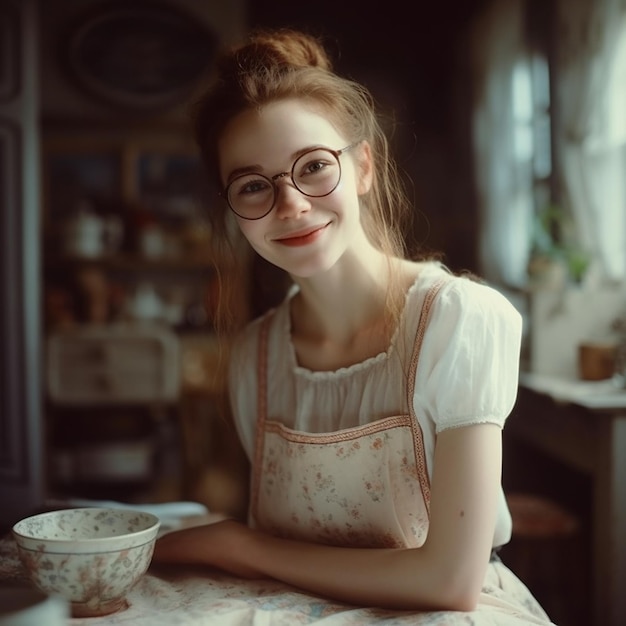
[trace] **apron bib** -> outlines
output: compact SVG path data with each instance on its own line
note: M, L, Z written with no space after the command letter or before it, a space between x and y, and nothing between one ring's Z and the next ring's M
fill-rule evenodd
M413 408L413 393L418 357L434 298L445 281L441 280L428 290L421 312L408 371L406 391L408 413L391 416L364 425L329 433L307 433L294 430L267 418L267 347L271 316L264 321L259 337L258 416L255 455L253 466L250 516L252 525L278 536L319 543L352 547L420 547L426 539L429 523L430 488L421 429Z

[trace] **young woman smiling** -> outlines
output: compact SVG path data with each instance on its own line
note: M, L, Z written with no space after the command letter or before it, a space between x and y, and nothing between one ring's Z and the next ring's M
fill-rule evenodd
M497 558L496 549L510 539L511 523L501 485L501 431L516 397L522 319L505 298L484 283L453 274L435 260L404 258L402 215L410 210L368 91L334 73L320 43L301 32L258 33L222 59L217 80L197 106L195 134L208 170L222 190L223 206L212 208L215 234L225 236L232 215L254 251L289 274L294 284L282 303L244 328L231 352L230 394L234 419L253 471L248 525L231 520L171 533L156 542L156 562L205 564L241 577L269 577L346 603L415 611L415 624L550 624L549 619L521 581Z

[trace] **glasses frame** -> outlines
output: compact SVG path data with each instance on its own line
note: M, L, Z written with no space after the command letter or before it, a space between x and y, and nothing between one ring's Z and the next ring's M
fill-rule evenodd
M229 190L234 183L241 178L251 174L242 174L234 178L225 188L220 194L226 201L231 211L236 215L242 219L253 221L264 218L273 210L276 205L279 191L276 180L289 176L294 187L305 196L310 197L325 197L333 193L341 181L342 173L341 162L339 158L342 154L356 147L361 142L357 141L339 150L335 150L325 147L316 147L304 152L295 159L290 170L278 173L270 177L262 174L256 174L270 183L273 189L273 201L269 209L264 213L256 217L250 217L242 215L235 210L232 205L229 198ZM323 150L328 152L334 156L339 167L339 175L336 183L330 191L320 195L310 194L305 192L299 187L294 178L294 171L297 162L308 154L318 150Z

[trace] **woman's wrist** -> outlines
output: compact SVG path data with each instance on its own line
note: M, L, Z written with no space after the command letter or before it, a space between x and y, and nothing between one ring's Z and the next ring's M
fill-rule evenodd
M259 576L271 576L267 566L268 558L268 552L272 552L270 545L275 539L270 535L258 530L246 526L246 530L237 549L241 559L242 566L246 567L257 572Z

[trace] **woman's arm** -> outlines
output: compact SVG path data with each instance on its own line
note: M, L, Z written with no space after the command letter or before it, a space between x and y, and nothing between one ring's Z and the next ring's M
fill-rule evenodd
M224 522L168 534L158 541L154 558L156 562L205 563L244 577L270 577L318 594L359 605L406 609L472 610L476 605L483 582L492 545L501 477L501 428L492 424L482 424L447 430L438 435L435 450L431 491L431 513L428 537L420 549L365 549L334 547L282 539L249 529L235 522Z

